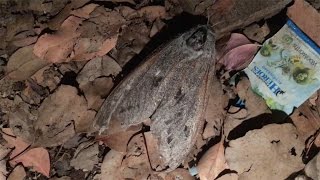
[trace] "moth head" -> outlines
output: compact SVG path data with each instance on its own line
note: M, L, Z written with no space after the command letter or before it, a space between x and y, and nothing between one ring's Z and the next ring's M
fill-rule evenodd
M186 44L187 46L195 51L198 51L203 50L204 46L205 46L208 40L209 42L210 40L209 44L211 44L210 42L212 42L214 38L213 36L213 32L206 26L199 26L191 30L191 33L187 36L186 40Z

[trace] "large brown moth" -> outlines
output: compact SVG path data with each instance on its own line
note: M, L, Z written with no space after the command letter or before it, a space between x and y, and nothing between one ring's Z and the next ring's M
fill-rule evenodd
M121 124L122 128L126 129L133 125L141 123L147 118L151 118L151 123L150 128L153 135L158 139L160 155L163 161L163 165L173 169L179 166L183 161L190 151L195 142L196 136L198 132L203 126L203 118L207 101L208 95L207 91L212 80L211 79L214 70L215 40L214 34L206 25L197 26L182 34L154 53L142 64L133 72L124 79L111 93L106 99L96 116L94 127L105 135L114 130L109 126L112 121Z

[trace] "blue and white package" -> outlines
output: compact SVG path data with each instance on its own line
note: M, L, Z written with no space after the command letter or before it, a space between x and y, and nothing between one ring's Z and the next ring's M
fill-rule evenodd
M270 108L283 111L289 114L293 111L293 108L299 106L320 88L320 48L295 25L293 21L288 20L284 27L283 27L272 37L265 42L249 66L244 70L250 80L253 91L263 97Z

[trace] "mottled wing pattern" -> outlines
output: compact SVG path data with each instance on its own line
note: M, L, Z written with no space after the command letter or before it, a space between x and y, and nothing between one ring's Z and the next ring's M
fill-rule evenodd
M97 115L95 125L100 128L105 127L108 132L108 125L111 119L115 119L121 122L124 128L140 123L145 119L150 117L152 121L151 127L151 131L159 140L160 153L163 157L165 166L168 166L173 169L179 165L190 151L195 141L195 137L202 122L207 96L206 92L211 79L209 76L214 68L214 44L215 42L213 34L206 26L198 26L183 34L175 39L161 50L156 53L125 80L108 96Z

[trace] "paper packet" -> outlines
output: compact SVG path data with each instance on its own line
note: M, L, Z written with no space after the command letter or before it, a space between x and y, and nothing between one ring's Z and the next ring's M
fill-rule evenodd
M309 37L305 35L293 21L288 20L284 27L283 27L272 37L264 42L261 48L249 66L243 71L248 75L253 91L255 92L264 98L268 106L272 109L284 111L288 114L292 112L294 107L298 107L314 93L320 88L320 49Z

